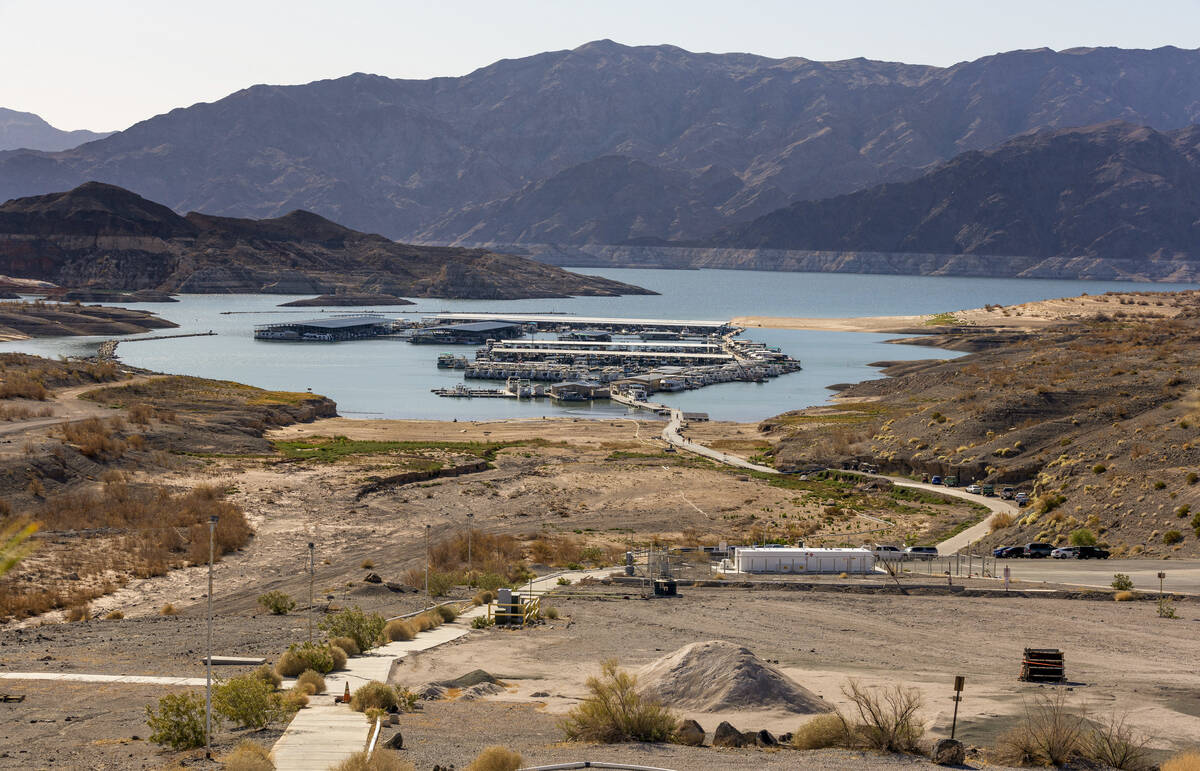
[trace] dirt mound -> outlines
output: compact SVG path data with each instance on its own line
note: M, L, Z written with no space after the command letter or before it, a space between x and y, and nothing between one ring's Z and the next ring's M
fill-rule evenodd
M725 641L716 640L690 644L644 667L636 673L642 694L658 698L665 704L673 708L707 712L712 711L754 709L780 709L802 714L825 712L830 709L819 697L793 681L776 668L760 660L749 649Z

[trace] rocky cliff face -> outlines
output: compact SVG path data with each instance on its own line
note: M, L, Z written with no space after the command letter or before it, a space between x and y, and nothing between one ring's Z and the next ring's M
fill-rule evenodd
M908 254L928 272L993 275L1073 275L1081 277L1137 276L1162 279L1194 274L1200 249L1200 126L1165 132L1118 122L1082 128L1039 132L1010 141L993 150L966 153L912 181L883 185L853 194L817 201L800 202L709 238L706 245L775 249L803 249L858 253Z
M242 292L305 294L357 291L407 296L501 299L647 293L645 289L596 277L583 276L523 258L476 249L413 246L354 231L310 213L297 211L271 220L234 219L194 213L182 218L167 208L115 186L89 182L72 191L11 201L0 206L0 274L92 289L151 290L201 293Z
M746 221L792 200L822 198L917 175L925 167L969 150L986 148L1034 128L1087 125L1115 118L1169 130L1200 121L1200 52L1166 48L1152 50L1091 49L1015 51L943 68L870 61L815 62L799 58L773 59L745 54L699 54L668 46L629 47L599 40L577 48L497 63L463 77L408 82L361 74L299 86L255 86L222 99L157 116L104 140L58 154L21 151L0 154L0 198L64 190L94 178L124 186L181 211L198 209L224 216L277 218L298 207L392 238L435 238L442 242L509 240L618 241L649 235L672 239L697 239L724 225Z

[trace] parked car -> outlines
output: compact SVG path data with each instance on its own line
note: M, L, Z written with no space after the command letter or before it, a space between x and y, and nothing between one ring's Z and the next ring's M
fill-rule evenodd
M965 492L973 494L979 494L983 491L980 485L973 483L965 487Z
M985 484L981 486L981 494L984 496L995 496L995 489L994 485L990 484Z
M1023 556L1027 558L1042 558L1049 557L1054 550L1054 546L1046 543L1032 542L1025 545L1023 551Z
M1068 546L1056 548L1051 552L1050 557L1057 559L1073 559L1078 558L1078 551L1080 547L1074 546Z
M904 556L904 552L898 547L893 545L879 544L872 544L872 551L877 559L888 560L899 560Z
M1079 546L1076 555L1076 559L1088 559L1092 558L1099 559L1108 559L1110 555L1109 551L1100 547L1094 546Z
M930 479L930 484L935 485L942 485L942 477L935 475Z
M997 558L1019 558L1024 557L1024 546L1004 546L993 550L993 556Z
M915 560L931 560L938 556L937 548L932 546L913 546L905 549L905 554L907 558Z
M959 482L957 476L948 476L944 478L943 483L945 486L952 487L957 487Z
M1000 494L1000 498L1004 500L1011 500L1014 498L1015 492L1014 488L1008 486L1001 488Z
M1028 503L1029 499L1027 494L1023 492L1019 492L1015 494L1014 499L1018 507L1025 507Z

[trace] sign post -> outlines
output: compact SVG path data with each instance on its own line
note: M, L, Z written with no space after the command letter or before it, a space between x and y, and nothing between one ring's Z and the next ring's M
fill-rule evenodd
M955 702L952 720L951 740L955 739L956 729L956 725L958 706L962 699L962 693L965 681L965 677L960 675L955 677L954 684L954 688L955 694L952 700Z
M1009 592L1009 587L1011 575L1010 565L1009 567L1007 564L1004 567L1003 572L1004 586L1005 592Z

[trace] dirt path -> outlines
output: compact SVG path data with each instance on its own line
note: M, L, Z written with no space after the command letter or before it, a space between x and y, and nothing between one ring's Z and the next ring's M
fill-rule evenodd
M72 422L95 417L110 417L114 410L98 403L80 398L81 394L108 386L120 386L146 382L156 378L149 376L136 376L129 379L112 383L95 383L67 388L54 391L52 401L44 402L27 402L32 405L49 406L54 410L53 416L0 424L0 436L13 438L50 427L54 427L66 422Z

